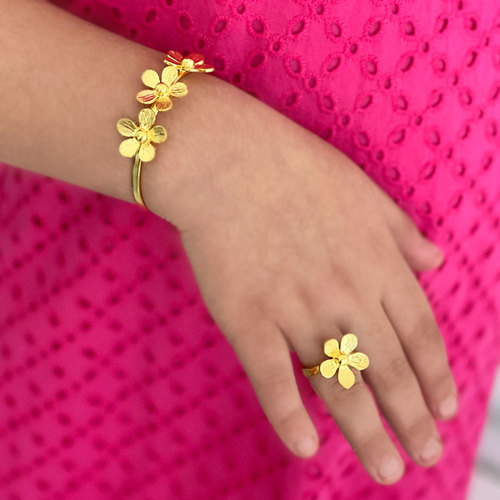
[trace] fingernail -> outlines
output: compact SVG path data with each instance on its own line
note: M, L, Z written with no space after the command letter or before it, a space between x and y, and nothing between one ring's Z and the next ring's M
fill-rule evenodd
M454 395L450 395L444 400L440 404L438 409L440 414L443 418L448 418L454 415L456 411L457 407L457 400Z
M419 455L421 461L428 462L432 461L440 455L442 448L442 444L435 438L431 438L426 444L422 450Z
M444 255L441 249L431 242L430 243L432 246L431 254L432 252L433 259L436 264L436 265L441 263L444 258Z
M386 459L382 463L378 470L379 475L383 481L386 481L395 479L401 474L403 467L402 461L394 457Z
M303 438L298 442L297 447L296 447L299 454L305 456L309 456L313 454L316 450L316 440L311 437L308 436Z

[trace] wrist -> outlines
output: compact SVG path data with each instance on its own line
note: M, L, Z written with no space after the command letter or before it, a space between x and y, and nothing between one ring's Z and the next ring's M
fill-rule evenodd
M163 125L167 131L167 140L157 148L156 158L152 164L143 165L141 180L142 191L145 202L149 209L182 230L197 222L201 214L205 214L213 207L207 206L207 198L203 194L215 177L219 176L237 160L241 163L245 157L245 145L252 142L249 130L258 128L255 123L256 109L268 109L266 105L249 94L214 76L188 74L182 79L188 87L188 95L181 99L175 100L172 108L158 116L157 124Z

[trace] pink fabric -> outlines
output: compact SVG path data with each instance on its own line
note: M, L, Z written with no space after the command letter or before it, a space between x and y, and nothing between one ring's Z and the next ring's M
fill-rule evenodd
M234 353L203 304L176 228L137 206L4 164L0 165L0 336L0 497L7 499L213 499L264 500L389 499L456 500L465 498L499 356L500 254L500 8L497 0L337 0L214 0L207 2L180 0L57 0L62 7L105 28L159 50L201 51L217 70L216 75L249 92L345 152L407 211L420 227L446 251L446 265L420 277L443 334L459 390L460 410L454 421L437 423L446 445L440 464L427 470L414 464L399 446L407 465L406 475L394 486L378 486L367 474L306 379L299 372L297 358L293 355L300 391L322 438L318 455L305 461L292 455L273 432Z

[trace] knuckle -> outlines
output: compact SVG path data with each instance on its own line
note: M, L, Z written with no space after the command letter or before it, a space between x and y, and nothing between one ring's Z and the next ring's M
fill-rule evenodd
M440 347L441 341L441 337L435 319L430 311L419 315L418 319L416 321L411 327L406 340L409 348L419 351L428 351Z
M388 390L392 391L396 389L407 388L411 386L413 381L414 376L410 366L405 356L401 354L395 354L391 356L387 356L384 365L378 366L378 370L375 371L376 384L383 390Z

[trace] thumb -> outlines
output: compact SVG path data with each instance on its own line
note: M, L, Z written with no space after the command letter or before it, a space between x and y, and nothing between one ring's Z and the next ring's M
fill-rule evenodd
M385 216L394 239L398 247L409 266L415 271L424 271L438 268L444 262L444 254L440 248L422 234L409 215L405 212L391 199L388 204L383 204Z

